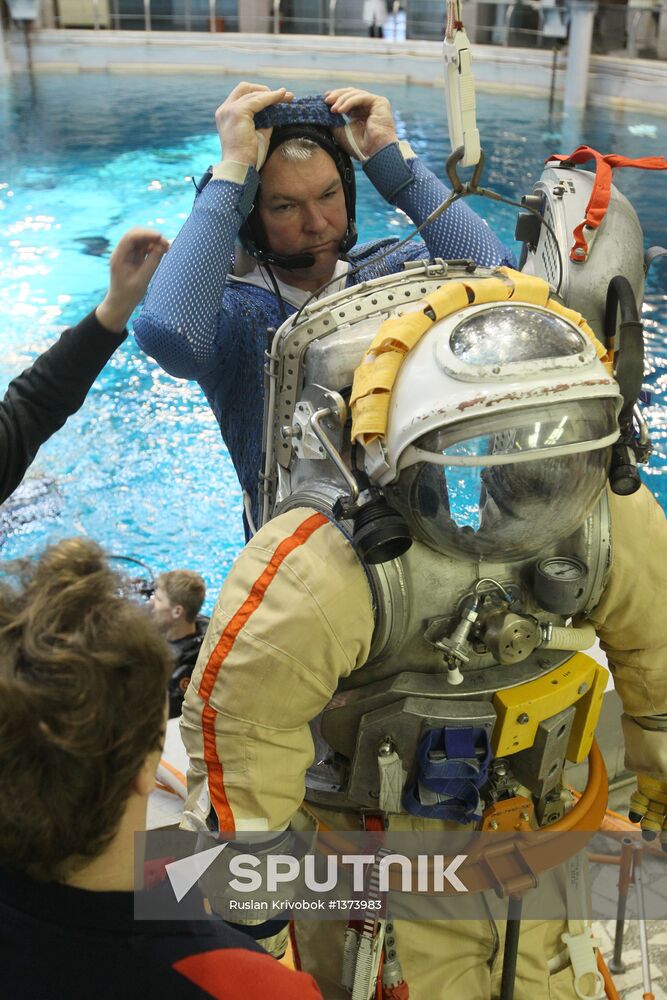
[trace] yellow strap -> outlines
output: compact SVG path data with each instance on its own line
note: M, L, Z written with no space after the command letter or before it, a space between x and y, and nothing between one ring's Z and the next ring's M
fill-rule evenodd
M378 436L383 436L386 432L389 404L392 395L388 392L369 395L358 399L355 405L352 430L352 440L361 440L365 445Z
M512 283L500 278L491 277L489 278L473 279L464 281L465 286L472 294L472 302L476 305L494 302L501 302L506 301L511 297L515 287Z
M367 354L379 354L385 351L398 349L406 353L418 342L421 337L431 326L433 321L421 310L417 312L408 313L397 317L389 318L383 322L368 350Z
M508 267L502 267L498 270L514 283L513 299L541 306L547 306L550 290L548 284L542 279L535 276L527 275Z
M435 291L427 296L425 300L435 314L437 321L469 305L470 301L466 287L463 282L450 282L442 285Z
M589 325L582 315L576 311L564 306L550 298L547 303L547 308L557 313L576 325L590 340L595 348L597 356L601 361L605 362L609 361L606 349L597 338Z
M637 776L637 784L640 792L653 802L659 803L663 808L667 806L667 781L658 779L646 774L640 773Z
M380 391L391 391L399 369L403 362L405 356L403 352L395 351L389 351L379 355L358 367L355 372L350 400L350 405L355 404L358 398Z

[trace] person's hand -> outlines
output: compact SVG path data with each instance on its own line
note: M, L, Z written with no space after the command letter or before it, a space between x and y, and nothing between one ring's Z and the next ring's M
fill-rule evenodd
M346 115L350 120L349 125L357 145L363 156L369 157L391 143L398 141L390 103L387 98L354 88L348 87L325 92L324 97L332 112ZM356 157L356 152L349 143L343 128L337 128L333 130L337 141L350 155Z
M112 254L110 260L110 280L109 289L103 301L96 309L96 318L109 332L118 333L122 332L135 308L143 298L160 261L169 248L169 243L156 231L137 227L124 234Z
M243 82L236 86L224 102L217 109L215 113L216 126L220 140L223 160L230 160L254 166L258 165L258 133L263 136L267 148L272 129L255 130L254 115L270 105L293 100L293 94L284 87L271 91L267 86Z
M630 798L629 817L632 822L640 823L643 838L650 841L660 836L663 849L667 851L667 781L656 779L644 774L637 774L637 789Z

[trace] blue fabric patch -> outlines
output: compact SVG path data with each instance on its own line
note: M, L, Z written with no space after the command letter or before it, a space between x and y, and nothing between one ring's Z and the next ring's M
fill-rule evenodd
M267 107L254 115L255 128L266 128L297 124L315 124L327 128L342 127L347 123L341 114L333 114L321 95L296 98L290 102L283 102Z
M406 788L403 799L404 808L413 815L442 819L464 823L478 821L481 817L481 802L479 790L488 781L488 766L492 756L487 731L480 727L447 727L429 731L423 739L418 749L419 771L415 781ZM428 792L428 803L422 800Z

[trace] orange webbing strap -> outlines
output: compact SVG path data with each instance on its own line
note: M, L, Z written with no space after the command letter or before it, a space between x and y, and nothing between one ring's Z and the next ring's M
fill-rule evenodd
M639 169L658 170L667 169L667 160L660 156L646 157L633 159L616 154L602 154L588 146L580 146L571 155L555 154L546 159L545 163L555 160L567 165L578 165L594 159L596 164L595 179L590 199L586 208L586 218L573 230L574 242L569 255L570 259L579 263L584 263L588 255L588 244L584 236L584 228L597 229L605 217L611 196L612 176L612 168L634 167Z
M280 961L284 964L297 970L302 970L302 964L297 942L294 924L294 920L292 917L289 924L289 938L290 946L289 950Z

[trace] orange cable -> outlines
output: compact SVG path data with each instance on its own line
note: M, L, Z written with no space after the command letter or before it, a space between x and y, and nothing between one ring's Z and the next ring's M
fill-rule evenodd
M607 1000L622 1000L615 986L611 975L601 952L598 948L596 951L597 959L597 966L599 971L603 978Z

